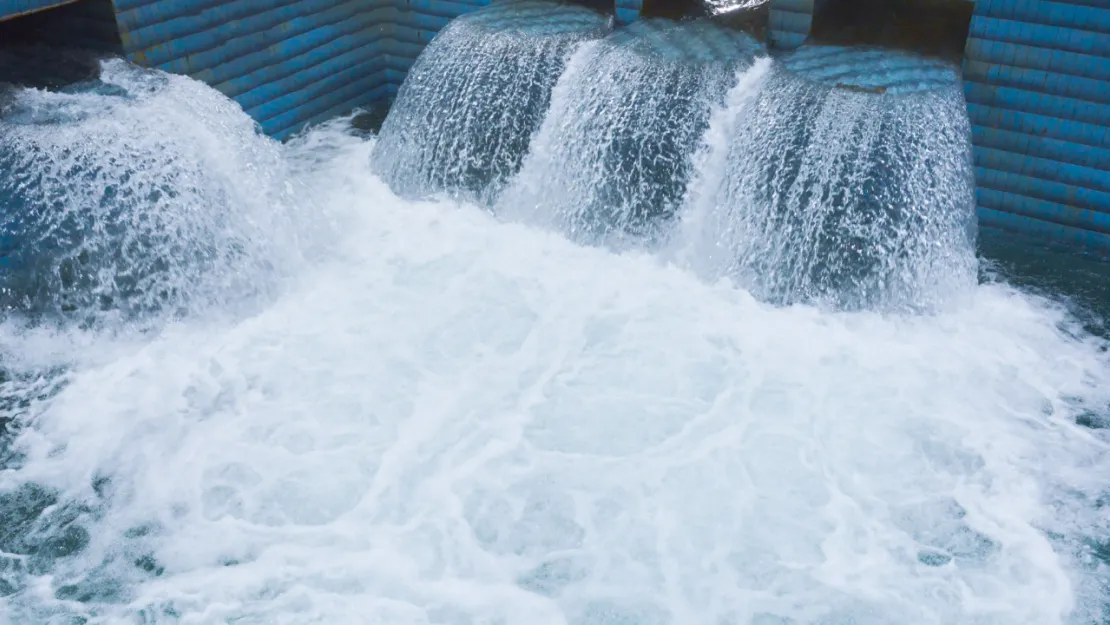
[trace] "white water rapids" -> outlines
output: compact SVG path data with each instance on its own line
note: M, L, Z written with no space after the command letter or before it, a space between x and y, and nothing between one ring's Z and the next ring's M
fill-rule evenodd
M1074 423L1082 411L1105 413L1110 398L1110 366L1103 342L1080 331L1061 306L1002 284L980 284L932 315L831 312L804 305L771 306L726 281L710 282L645 252L618 253L574 244L556 232L500 220L473 205L399 200L369 169L373 144L331 124L285 146L253 134L246 116L215 92L186 78L141 75L115 62L103 77L131 95L19 93L17 104L43 118L49 111L81 112L53 120L20 118L20 139L67 155L105 153L97 184L145 166L186 173L185 189L155 207L199 248L233 246L232 276L185 259L156 275L205 292L177 314L89 329L66 323L28 327L13 317L0 326L0 359L11 373L3 394L20 398L17 456L0 474L0 491L11 512L39 488L56 493L40 519L67 509L79 546L48 558L9 551L0 554L0 623L696 625L1043 625L1096 622L1105 617L1107 566L1091 553L1110 533L1104 497L1110 478L1109 440ZM39 372L62 370L57 392L37 395ZM149 161L162 144L179 146L173 158ZM229 221L249 225L237 241L223 228ZM95 140L107 128L124 136L117 145ZM26 535L63 531L43 520ZM149 224L140 209L132 228Z

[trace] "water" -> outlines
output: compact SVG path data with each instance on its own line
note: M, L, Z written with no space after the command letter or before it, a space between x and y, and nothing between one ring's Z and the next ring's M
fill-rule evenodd
M198 308L227 308L235 299L247 305L292 263L299 262L296 239L316 229L313 219L291 211L295 191L280 182L288 174L277 147L258 139L253 122L239 114L237 106L193 81L142 72L119 61L109 61L103 80L88 81L64 92L21 91L2 109L4 125L0 140L0 203L5 209L0 216L4 273L0 273L0 314L36 321L94 324L120 319L142 323L162 314L185 314ZM181 123L194 133L186 143L165 128ZM275 223L298 223L298 228L274 227Z
M551 108L531 147L522 169L500 200L496 212L511 219L558 228L576 241L616 245L632 240L638 245L657 236L660 225L672 218L690 178L691 154L708 123L712 103L724 97L738 70L752 65L763 47L745 32L729 30L707 19L682 22L658 19L640 20L600 41L579 47L553 92Z
M375 169L400 194L410 197L441 193L481 202L491 202L518 168L547 109L551 91L576 43L601 36L607 28L606 17L585 7L542 0L513 0L494 4L453 21L437 35L417 60L397 96L396 105L382 127L380 148L374 153Z
M728 275L762 299L779 303L818 302L838 308L933 308L967 292L975 283L975 192L969 126L960 80L955 71L921 58L885 52L805 48L771 71L748 72L733 89L727 105L717 110L697 168L701 175L689 188L678 247L699 273L711 279Z
M711 280L654 250L581 246L557 231L508 220L472 203L402 200L370 169L376 141L337 122L283 146L256 134L244 114L212 90L187 80L110 64L101 83L69 94L22 92L0 138L20 137L51 157L15 164L37 176L14 197L20 211L48 192L53 206L89 228L29 257L43 267L92 244L92 293L128 274L148 280L136 293L180 293L167 304L81 308L78 317L54 304L38 319L21 307L0 323L0 408L8 421L0 495L0 623L517 623L593 625L674 623L797 624L1093 624L1107 620L1110 462L1106 431L1079 424L1110 415L1110 364L1105 343L1047 281L1040 292L996 272L929 314L769 304L728 280ZM135 180L143 192L115 212L94 193ZM116 257L132 239L169 267ZM773 68L753 66L733 77L757 87ZM755 100L734 89L721 110L743 110ZM71 154L78 172L97 171L89 185L59 167ZM1107 302L1106 287L1084 281L1088 298ZM85 289L43 288L81 301ZM148 180L165 181L165 194L146 194ZM184 226L149 230L145 218ZM107 128L128 140L108 142Z

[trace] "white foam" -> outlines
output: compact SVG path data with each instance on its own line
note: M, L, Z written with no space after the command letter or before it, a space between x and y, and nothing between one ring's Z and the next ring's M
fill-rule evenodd
M65 331L54 336L3 329L6 346L32 363L74 362L68 383L19 439L27 458L20 469L0 474L0 490L28 481L63 490L63 501L96 501L93 478L110 476L105 505L86 518L91 544L19 594L0 600L0 612L42 623L48 614L80 613L94 623L574 623L1053 624L1092 621L1100 610L1099 572L1068 551L1101 522L1093 502L1110 477L1106 442L1073 424L1075 412L1110 400L1110 364L1094 339L1071 337L1062 310L1004 286L981 286L961 305L934 316L897 316L771 307L726 283L708 284L649 255L576 246L551 232L498 222L476 207L401 201L367 171L372 144L340 135L333 126L285 148L283 158L337 224L329 255L306 261L258 313L232 320L194 316L139 341ZM122 588L115 603L81 604L53 599L58 586L111 580ZM146 576L132 565L135 544L150 551L164 573Z

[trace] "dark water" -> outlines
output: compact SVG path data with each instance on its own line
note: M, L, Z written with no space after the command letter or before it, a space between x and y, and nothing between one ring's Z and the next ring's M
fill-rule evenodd
M1057 302L1068 309L1082 324L1083 330L1110 340L1110 258L1098 252L1079 250L1066 244L990 228L982 228L979 233L980 279L985 282L1001 281Z

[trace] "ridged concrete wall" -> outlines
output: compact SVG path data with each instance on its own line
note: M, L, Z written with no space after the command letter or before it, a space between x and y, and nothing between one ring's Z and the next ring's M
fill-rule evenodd
M974 134L980 220L985 225L1040 234L1110 251L1110 3L1106 0L980 0L975 9L964 65L965 91Z
M140 65L188 75L209 84L240 103L268 134L281 139L312 123L393 97L417 55L438 30L456 16L489 3L483 0L114 0L123 48L129 59Z
M396 17L394 8L375 0L114 0L121 37L127 57L137 64L190 76L208 83L240 103L268 134L282 138L306 124L387 96L385 69L379 61L390 48L388 26Z
M0 0L0 21L18 17L39 11L68 4L76 0Z

